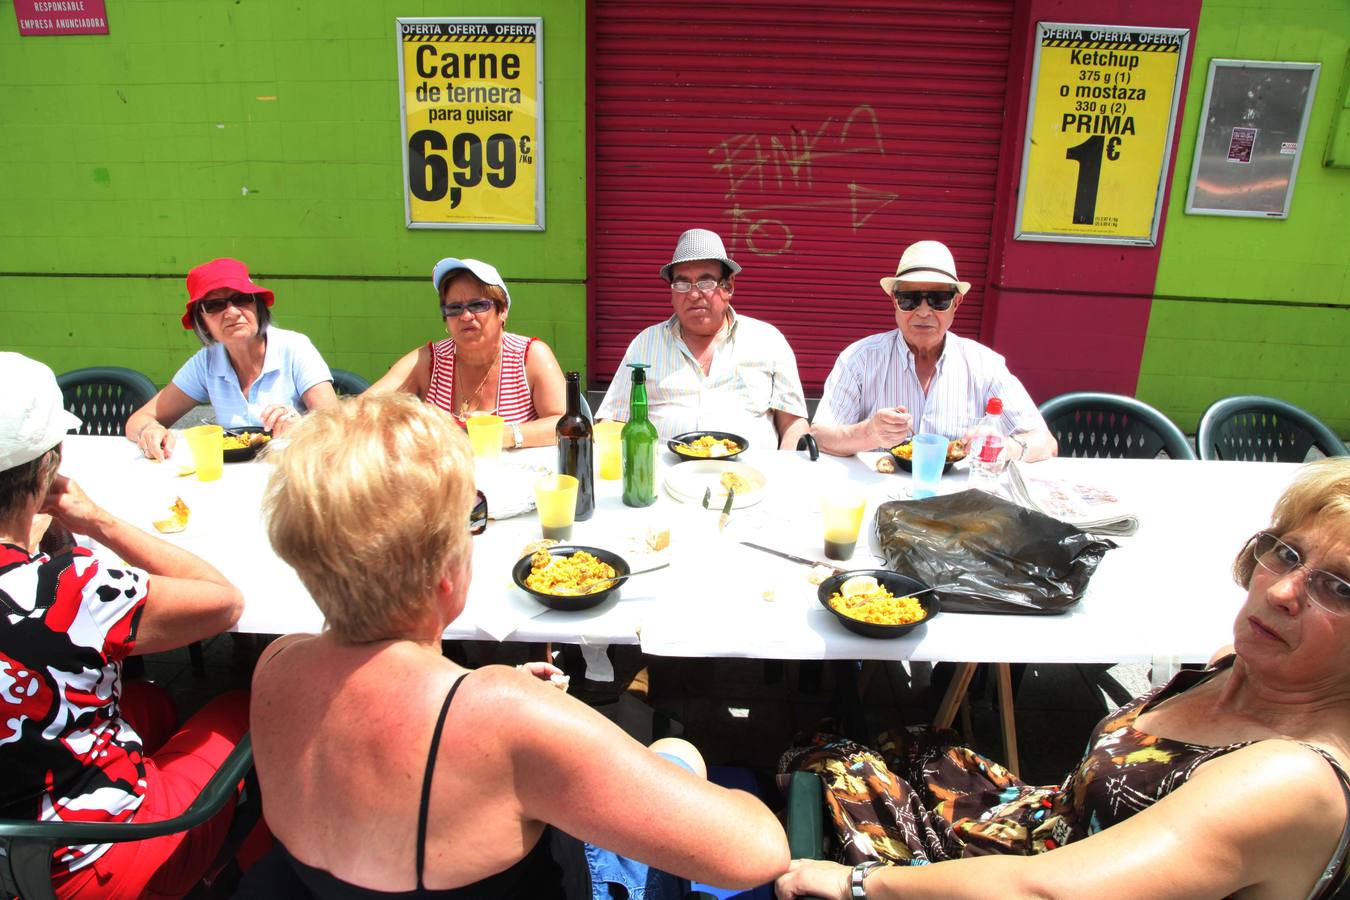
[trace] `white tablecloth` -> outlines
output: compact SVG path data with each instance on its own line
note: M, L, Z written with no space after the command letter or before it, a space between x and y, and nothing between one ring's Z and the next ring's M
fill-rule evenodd
M575 526L574 542L615 549L637 570L669 559L671 568L632 579L611 599L590 611L568 613L545 609L511 583L509 571L524 544L540 536L534 514L494 522L474 540L474 578L465 612L445 632L451 638L641 644L646 652L665 655L816 659L841 658L1047 662L1147 662L1160 657L1199 662L1228 640L1243 593L1231 580L1228 567L1244 540L1267 523L1273 503L1297 467L1266 463L1059 459L1036 464L1034 473L1099 484L1114 491L1141 520L1140 531L1106 554L1083 601L1063 616L941 615L902 639L881 641L851 635L820 606L803 567L744 547L738 541L747 540L822 561L819 496L846 484L868 496L867 523L879 502L907 496L908 476L878 474L869 467L875 455L809 462L803 454L752 450L742 458L769 478L761 503L735 511L726 532L717 532L717 512L678 502L660 490L656 505L639 511L621 505L618 482L598 481L595 517ZM62 471L76 478L98 503L146 529L180 495L193 511L188 530L167 538L208 559L243 590L247 603L238 631L267 633L318 630L323 619L295 573L270 550L259 508L270 466L263 462L227 465L221 481L208 483L177 476L178 462L150 464L125 439L69 436ZM554 450L545 448L507 454L508 464L551 468ZM648 530L670 530L670 548L654 554L643 543ZM862 543L848 567L882 565ZM956 472L943 479L943 492L963 489L964 474Z

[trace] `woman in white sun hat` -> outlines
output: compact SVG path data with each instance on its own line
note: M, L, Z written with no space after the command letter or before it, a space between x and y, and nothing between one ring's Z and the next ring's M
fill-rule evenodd
M154 823L182 814L248 730L248 694L235 690L214 698L179 730L171 697L154 683L122 681L122 663L128 656L174 649L218 634L235 624L244 606L240 592L207 562L106 512L58 471L64 434L81 423L62 407L62 394L49 367L15 353L0 353L0 500L0 611L0 710L0 820ZM204 875L230 830L230 811L190 831L138 842L75 845L58 850L51 866L56 897L124 898L185 895ZM108 564L80 546L45 552L39 544L48 520L98 542L124 563Z

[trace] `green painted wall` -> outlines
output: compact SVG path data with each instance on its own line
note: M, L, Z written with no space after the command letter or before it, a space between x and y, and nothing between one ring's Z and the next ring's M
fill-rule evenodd
M1343 0L1291 0L1274 5L1243 0L1205 0L1200 21L1153 304L1138 386L1138 397L1162 409L1186 431L1194 431L1203 410L1216 398L1255 392L1285 399L1310 411L1343 435L1350 434L1350 260L1346 220L1350 207L1350 169L1326 168L1321 164L1340 96L1350 38L1350 5ZM1185 215L1184 210L1209 62L1213 57L1322 63L1288 220Z
M163 385L198 344L178 321L186 297L183 279L189 267L217 256L238 256L275 295L277 324L308 333L331 365L377 378L402 352L444 334L429 276L435 260L448 255L480 257L498 265L513 292L512 329L550 342L564 368L585 368L585 7L574 0L462 0L451 7L420 0L327 0L321 3L278 3L267 0L108 0L109 36L19 37L12 3L0 6L0 348L23 351L62 371L95 363L133 366ZM404 226L395 18L449 14L459 16L542 16L544 24L546 232L409 230Z

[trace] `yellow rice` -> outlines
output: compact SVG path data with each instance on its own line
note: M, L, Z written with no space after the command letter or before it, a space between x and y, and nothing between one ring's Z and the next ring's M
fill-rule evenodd
M254 432L235 435L229 434L223 436L222 445L224 450L237 450L246 449L256 444L261 445L271 440L270 435Z
M610 585L602 580L616 576L615 569L584 550L565 557L552 556L542 549L535 553L531 560L532 572L526 579L526 585L533 590L557 596L578 596L606 589Z
M739 444L729 439L718 439L705 434L686 444L678 444L678 450L686 456L707 457L711 456L712 448L719 445L723 447L726 455L737 453L742 449Z
M838 592L834 593L828 601L831 608L851 618L868 623L887 625L902 625L917 622L925 616L924 609L915 596L894 597L884 586L879 586L875 591L846 598Z

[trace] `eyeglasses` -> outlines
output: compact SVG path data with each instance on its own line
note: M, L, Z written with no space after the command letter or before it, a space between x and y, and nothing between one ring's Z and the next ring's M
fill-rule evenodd
M927 290L909 291L897 289L893 291L893 296L900 310L908 312L917 309L921 302L926 302L932 311L939 312L948 310L956 296L956 290Z
M671 289L678 293L687 293L696 288L705 294L710 293L719 288L727 286L725 280L706 278L693 282L686 279L682 279L671 282Z
M476 493L476 499L469 518L469 530L471 535L477 535L483 533L487 527L488 515L488 505L486 495L479 489Z
M1308 568L1303 562L1300 552L1269 532L1259 532L1248 542L1256 562L1272 574L1282 576L1301 568L1305 570L1304 596L1327 612L1337 616L1350 614L1350 582L1325 570Z
M496 306L496 300L480 298L460 303L442 303L440 307L443 318L459 318L466 309L472 314L478 315L486 312Z
M225 298L199 300L198 304L204 314L217 315L224 311L227 305L231 305L237 308L243 308L253 303L255 298L250 294L236 294Z

